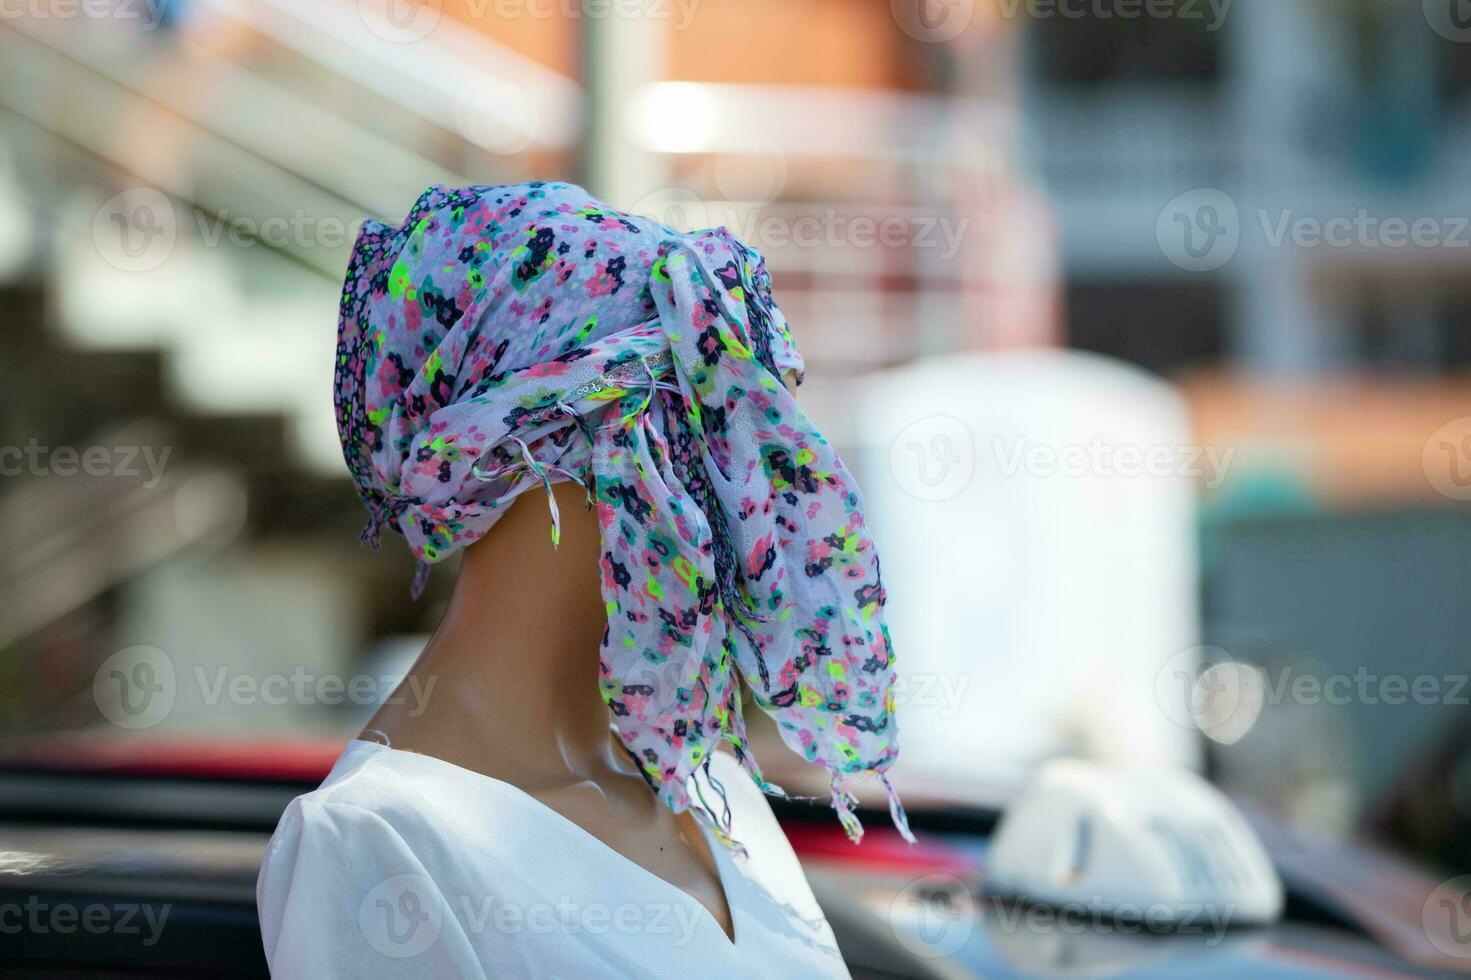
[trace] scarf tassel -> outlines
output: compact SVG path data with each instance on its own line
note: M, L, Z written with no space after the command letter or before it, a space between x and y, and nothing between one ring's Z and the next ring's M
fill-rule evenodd
M855 844L860 843L864 833L861 823L854 811L858 802L849 789L849 776L835 771L831 778L831 804L850 840Z
M851 790L851 776L833 770L831 782L832 791L831 805L852 842L856 844L861 842L864 832L855 810L859 802ZM891 820L896 830L907 843L914 844L916 840L908 824L907 816L897 793L886 774L879 774L886 791Z
M404 505L400 499L378 501L371 508L370 519L359 536L360 543L370 546L375 550L381 550L381 533L384 525L393 525ZM409 591L412 600L418 600L422 595L426 587L430 570L429 563L419 558Z
M700 805L692 808L697 818L708 826L719 843L735 854L743 858L748 856L746 848L733 838L733 816L726 789L710 770L711 757L707 756L700 769L704 777L720 800L721 806L719 817L706 799L700 779L691 777L688 783L694 787Z
M391 500L379 498L371 505L369 519L359 536L360 543L371 547L375 550L379 550L381 546L381 532L383 527L393 522L395 510Z
M889 806L891 821L904 840L911 845L916 843L916 839L909 827L906 813L897 792L886 774L880 773L880 778L885 788Z
M552 464L545 464L536 458L527 442L512 434L511 439L516 443L523 458L518 462L490 473L482 471L477 467L472 467L471 473L482 482L490 482L504 478L510 474L530 471L542 484L546 492L551 518L551 539L555 548L560 546L560 513L553 490L551 474L556 474L583 486L588 495L588 507L593 504L592 493L588 481L565 469Z
M427 585L431 567L429 563L421 559L417 562L414 576L410 588L411 599L417 601L422 595Z

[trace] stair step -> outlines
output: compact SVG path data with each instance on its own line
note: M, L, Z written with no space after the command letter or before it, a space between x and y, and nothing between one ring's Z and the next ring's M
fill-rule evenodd
M45 347L20 354L19 361L25 368L13 380L6 399L10 404L1 425L8 440L37 440L50 445L68 445L97 431L140 417L165 417L169 414L163 387L163 364L159 353L140 351L108 352L67 352Z

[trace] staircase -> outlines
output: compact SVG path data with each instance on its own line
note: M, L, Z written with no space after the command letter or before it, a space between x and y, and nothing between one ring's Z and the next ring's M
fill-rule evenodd
M575 118L575 85L450 28L416 49L439 69L430 76L404 76L405 51L341 27L356 5L196 0L182 25L146 34L103 19L0 18L0 279L0 343L10 370L0 404L0 719L31 728L91 719L90 677L101 657L138 639L127 610L159 601L136 594L140 578L161 567L208 568L212 552L228 576L289 582L332 569L357 581L347 593L325 581L320 595L368 594L366 635L418 627L421 612L404 613L409 559L390 550L370 562L355 540L364 520L341 463L330 400L339 283L358 220L401 214L430 183L520 178L525 161L496 149L513 145L542 155L563 152L571 136L552 121ZM237 642L230 667L259 652L259 671L294 660L340 670L342 652L311 641L287 615ZM116 195L139 193L169 230L168 246L139 267L115 237ZM514 84L548 112L533 119L504 118L492 96ZM306 606L297 617L319 619L353 643L338 608ZM142 640L159 643L143 611ZM185 639L172 644L173 654L196 655ZM273 577L271 561L292 571ZM384 78L405 83L385 92Z

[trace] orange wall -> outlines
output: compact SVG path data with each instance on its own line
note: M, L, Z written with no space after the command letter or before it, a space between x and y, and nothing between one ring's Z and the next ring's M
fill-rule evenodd
M895 23L887 0L661 0L655 5L668 32L668 78L691 81L903 89L918 88L925 48L907 36ZM498 10L532 10L544 12L578 9L582 0L506 0L498 7L496 0L444 0L444 11L505 46L569 76L577 76L579 20L562 16L498 16ZM693 11L686 25L683 10Z
M497 16L497 0L443 0L444 15L460 20L508 48L563 74L576 77L577 71L577 39L576 22L560 16L550 17L524 15L510 18ZM507 0L504 9L546 11L559 11L570 4L575 8L575 0Z
M886 0L700 0L686 32L672 32L670 75L675 80L902 89L912 87L914 72L904 70L916 44L898 28Z

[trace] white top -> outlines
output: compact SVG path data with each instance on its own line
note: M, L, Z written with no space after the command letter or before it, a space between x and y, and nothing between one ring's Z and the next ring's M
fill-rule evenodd
M573 822L514 786L437 759L360 740L351 742L320 787L290 803L267 847L256 889L266 957L275 978L585 978L589 977L794 978L849 977L831 931L765 798L732 756L717 752L710 769L728 793L734 837L746 847L748 858L732 855L706 832L732 915L734 944L703 904L603 843Z

